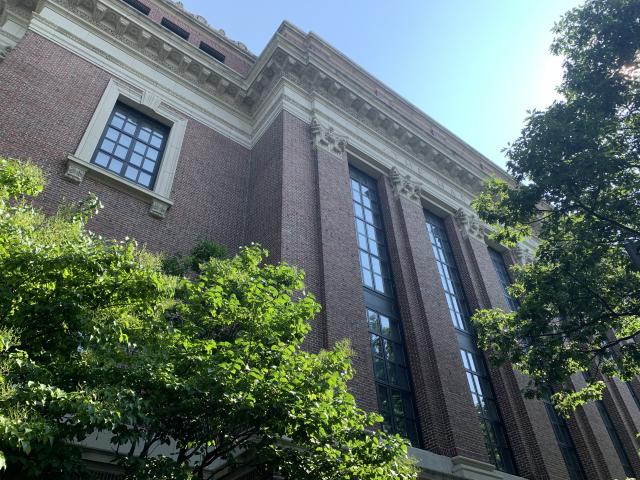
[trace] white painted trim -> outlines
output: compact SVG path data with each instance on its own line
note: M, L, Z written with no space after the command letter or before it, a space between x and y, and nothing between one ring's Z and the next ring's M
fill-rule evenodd
M66 177L76 183L81 182L84 175L82 169L91 171L104 176L112 182L117 181L122 183L126 188L151 201L151 208L150 213L154 216L161 218L172 203L170 199L171 190L180 153L186 130L187 118L179 114L154 91L135 88L119 80L112 78L109 82L82 138L74 154L69 159ZM137 105L142 105L155 113L170 124L171 129L165 147L164 153L160 163L153 190L146 189L91 163L92 158L115 105L120 100Z
M41 12L33 16L29 29L98 67L115 77L146 90L154 91L178 110L247 148L250 147L251 126L247 117L217 101L212 100L211 96L198 93L178 76L159 69L153 63L137 54L125 45L117 45L105 39L104 34L87 24L79 25L68 14L55 4L48 2Z

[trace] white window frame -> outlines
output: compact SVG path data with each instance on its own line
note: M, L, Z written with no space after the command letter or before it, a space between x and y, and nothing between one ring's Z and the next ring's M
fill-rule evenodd
M173 203L170 197L174 177L186 129L187 119L164 101L162 97L154 92L133 87L113 77L109 82L82 138L75 152L68 156L65 178L79 185L87 172L97 179L114 186L150 203L150 215L160 219L164 218L168 209ZM118 100L133 107L144 106L147 111L151 111L165 123L169 124L170 130L153 189L147 189L91 162L93 156L114 108Z

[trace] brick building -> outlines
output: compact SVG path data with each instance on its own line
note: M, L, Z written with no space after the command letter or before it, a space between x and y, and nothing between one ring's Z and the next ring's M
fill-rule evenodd
M469 314L478 307L513 307L506 291L509 263L528 260L533 244L525 243L512 252L488 242L485 229L468 207L489 174L508 179L506 173L319 38L284 21L260 56L170 0L0 0L0 155L33 160L45 170L49 183L39 202L50 211L62 200L79 200L94 191L106 207L90 228L110 238L134 237L155 251L186 252L201 238L222 242L230 251L254 241L268 247L273 258L303 267L310 287L324 307L306 344L313 352L348 337L357 353L352 389L363 408L381 411L387 428L409 437L425 478L528 479L608 479L640 475L636 433L640 428L640 385L610 381L604 401L580 408L570 421L559 418L549 403L524 399L519 391L526 379L507 368L489 368L469 328ZM87 451L93 461L105 458L98 443Z

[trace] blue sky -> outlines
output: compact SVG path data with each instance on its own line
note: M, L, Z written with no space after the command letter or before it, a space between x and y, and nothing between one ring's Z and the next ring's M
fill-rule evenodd
M206 17L212 26L224 29L229 37L243 42L256 54L260 53L282 21L286 19L305 31L313 31L430 116L499 165L506 164L502 148L517 137L529 108L545 108L557 96L554 89L562 75L561 60L549 54L552 26L564 12L582 3L577 0L353 0L311 2L298 0L280 0L232 2L211 2L183 0L186 9Z

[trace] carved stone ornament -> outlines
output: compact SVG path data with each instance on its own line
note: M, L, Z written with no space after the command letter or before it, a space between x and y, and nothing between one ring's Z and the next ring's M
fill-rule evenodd
M402 175L396 167L392 167L390 174L390 178L394 194L403 196L413 201L419 201L421 196L422 187L422 183L415 181L408 175Z
M0 27L3 26L7 19L7 15L8 9L7 0L0 0Z
M312 136L312 144L315 149L322 148L331 153L338 156L342 156L345 152L348 141L346 137L337 134L332 127L323 127L315 117L311 120L310 129Z
M532 263L534 260L534 256L532 252L527 248L521 244L517 244L511 251L513 255L518 262L522 264Z
M478 217L474 214L468 213L461 208L455 213L455 220L458 227L461 231L464 238L475 238L481 241L484 241L485 231Z
M12 49L12 47L8 46L4 47L0 47L0 63L4 62L3 61Z
M73 161L67 161L67 168L65 173L64 178L69 181L76 184L80 184L82 182L87 171L87 168L84 167Z
M152 202L149 213L152 217L160 219L164 219L167 211L170 205L155 198Z

